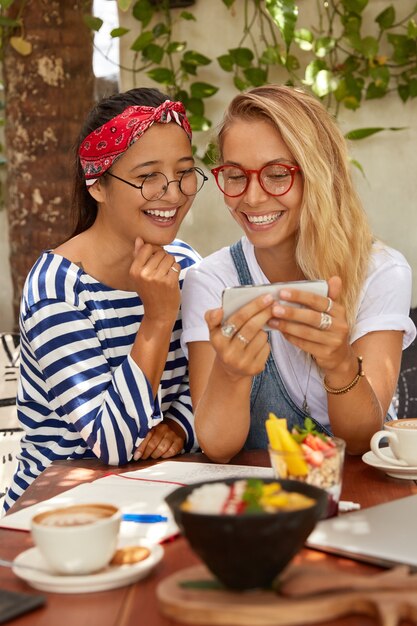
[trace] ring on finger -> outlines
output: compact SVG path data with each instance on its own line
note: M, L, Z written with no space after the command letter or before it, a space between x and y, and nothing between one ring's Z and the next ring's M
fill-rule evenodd
M333 306L333 300L329 297L327 297L328 303L327 307L324 312L324 313L328 314L331 310Z
M320 324L319 324L318 328L321 330L326 330L330 328L332 324L332 318L327 313L323 312L321 312Z
M249 344L249 340L240 333L239 334L238 332L237 337L245 346Z
M226 323L228 324L223 324L221 327L221 332L223 336L227 338L231 338L235 335L236 331L236 326L232 323Z

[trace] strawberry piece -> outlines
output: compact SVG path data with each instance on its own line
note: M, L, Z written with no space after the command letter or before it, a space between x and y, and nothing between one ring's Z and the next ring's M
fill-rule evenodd
M324 458L323 451L313 449L308 445L302 442L301 446L303 450L305 459L311 466L318 467L323 463Z

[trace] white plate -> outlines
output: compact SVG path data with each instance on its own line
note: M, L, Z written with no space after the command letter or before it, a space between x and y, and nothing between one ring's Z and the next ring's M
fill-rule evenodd
M362 456L362 460L367 464L383 471L388 475L395 478L414 480L417 480L417 467L407 466L400 466L392 465L376 456L372 451L368 451ZM384 448L384 454L394 457L389 447Z
M37 548L31 548L20 554L14 560L16 567L13 567L13 572L33 587L43 591L59 593L87 593L107 590L131 584L147 576L154 567L161 559L164 552L162 547L158 544L153 546L147 545L150 550L150 554L147 558L132 565L110 566L94 574L73 576L55 574L49 567ZM25 565L44 569L45 573L17 567L17 565Z

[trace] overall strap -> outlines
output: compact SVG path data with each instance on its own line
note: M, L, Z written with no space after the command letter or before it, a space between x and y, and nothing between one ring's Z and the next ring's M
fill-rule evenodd
M239 281L241 285L250 285L254 284L243 250L242 242L240 239L239 241L230 246L230 252L235 266L238 274Z

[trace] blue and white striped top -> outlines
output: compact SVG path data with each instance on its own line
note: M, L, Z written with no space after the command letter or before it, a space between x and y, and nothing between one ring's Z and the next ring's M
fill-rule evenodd
M135 450L151 428L167 417L179 422L186 432L185 452L197 449L188 381L187 361L180 345L182 322L179 314L174 326L166 366L162 376L157 398L153 397L152 388L142 371L129 355L144 313L142 302L135 292L120 291L106 286L85 273L81 268L63 257L47 251L37 261L27 278L23 292L20 317L21 347L21 364L17 403L19 420L25 431L18 459L18 467L3 506L7 510L37 476L54 460L97 457L110 466L130 461ZM176 240L165 248L181 266L180 283L181 288L186 269L199 260L198 254L184 242Z

